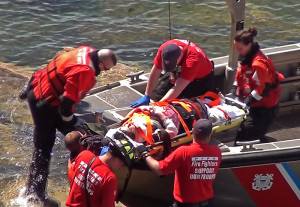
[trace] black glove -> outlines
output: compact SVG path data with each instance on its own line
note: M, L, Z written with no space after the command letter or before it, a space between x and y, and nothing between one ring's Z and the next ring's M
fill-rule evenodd
M66 134L72 131L76 130L77 129L73 126L75 125L77 121L77 118L74 114L73 117L70 121L63 120L62 118L62 121L59 127L60 129L59 128L60 132L62 132L64 134Z
M148 150L146 146L142 144L140 144L140 145L136 147L136 151L138 152L138 157L144 158L144 159L149 156Z

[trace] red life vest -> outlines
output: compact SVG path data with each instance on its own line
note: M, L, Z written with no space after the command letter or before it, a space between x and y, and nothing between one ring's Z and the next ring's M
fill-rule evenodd
M282 75L277 73L274 65L271 59L267 57L259 50L253 59L251 67L248 65L244 65L240 66L237 72L234 84L237 86L237 93L236 95L242 98L247 98L251 94L257 101L251 103L250 107L265 107L269 108L274 106L278 104L280 95L280 86L279 81L281 81L283 77ZM266 93L265 88L266 84L270 84L270 88Z
M43 69L38 71L34 74L34 78L32 84L33 88L33 92L37 100L47 99L50 102L51 106L56 106L60 105L59 97L64 93L66 89L65 87L67 82L69 78L81 74L82 76L78 82L79 83L74 82L71 84L76 84L76 87L78 87L78 94L75 94L70 98L76 102L77 102L91 89L95 82L95 70L94 70L92 61L88 55L91 52L95 50L93 47L82 46L60 54ZM94 81L83 81L83 79L90 80L94 80Z

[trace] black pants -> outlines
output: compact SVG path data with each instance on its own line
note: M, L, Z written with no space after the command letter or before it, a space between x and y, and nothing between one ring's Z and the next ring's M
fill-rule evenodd
M249 141L258 139L260 140L264 139L264 135L266 134L269 127L276 117L278 113L278 107L277 105L271 108L260 107L250 108L250 110L249 114L246 119L242 123L239 129L236 137L236 141Z
M190 98L202 95L208 91L213 91L215 90L214 79L214 72L213 72L201 79L197 79L188 84L186 88L182 91L178 98ZM174 84L170 82L170 75L171 74L167 73L161 77L157 85L152 94L151 99L155 101L158 101L163 98L166 93L174 86Z
M27 185L27 195L32 194L36 194L40 199L44 199L46 186L49 172L49 167L52 149L54 145L56 134L56 129L58 129L61 133L65 135L70 131L74 130L73 126L70 126L62 120L57 107L44 106L43 108L36 108L37 101L33 95L32 91L29 91L27 96L29 105L33 119L34 123L34 133L33 137L34 147L32 162L31 162L29 179Z

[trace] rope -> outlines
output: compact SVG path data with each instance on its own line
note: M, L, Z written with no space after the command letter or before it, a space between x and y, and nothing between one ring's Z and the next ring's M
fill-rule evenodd
M171 41L172 38L171 33L172 35L171 30L171 5L170 0L168 1L168 5L169 9L168 7L169 13L169 38Z

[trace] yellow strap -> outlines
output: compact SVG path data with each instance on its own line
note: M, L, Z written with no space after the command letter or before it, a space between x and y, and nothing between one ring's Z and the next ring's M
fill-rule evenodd
M126 122L121 125L123 126L129 124L129 122L131 122L133 118L137 117L141 117L145 118L146 122L146 135L144 132L140 127L135 126L135 127L137 131L146 142L152 145L154 144L153 139L152 141L152 136L153 130L151 124L151 120L149 116L143 113L135 113L137 114L133 114Z

